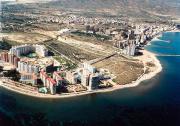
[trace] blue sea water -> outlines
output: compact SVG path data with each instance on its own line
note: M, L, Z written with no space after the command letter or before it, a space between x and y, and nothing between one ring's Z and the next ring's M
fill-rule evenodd
M131 88L106 93L92 94L88 95L62 99L41 99L25 96L0 88L0 126L180 126L180 57L176 56L159 56L158 58L162 64L163 68L162 72L155 77L149 80L142 82L139 86ZM165 41L154 41L148 46L146 48L151 51L158 54L176 55L180 55L180 33L166 32L168 33L164 33L160 39Z

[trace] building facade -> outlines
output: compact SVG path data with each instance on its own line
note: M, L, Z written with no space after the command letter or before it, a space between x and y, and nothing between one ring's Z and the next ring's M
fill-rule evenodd
M50 89L49 90L52 95L56 94L56 90L57 84L56 78L59 82L58 78L54 77L56 76L54 75L53 74L54 78L49 77L45 71L41 70L40 73L40 79L42 80L44 87L48 88L46 89Z

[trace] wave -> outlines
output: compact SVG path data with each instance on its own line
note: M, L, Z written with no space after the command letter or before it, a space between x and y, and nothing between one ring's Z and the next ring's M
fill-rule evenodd
M155 38L151 41L157 41L169 43L172 41L169 40L162 40L158 38Z

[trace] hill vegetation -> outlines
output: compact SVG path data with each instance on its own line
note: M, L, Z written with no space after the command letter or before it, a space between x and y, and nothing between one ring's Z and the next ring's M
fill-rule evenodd
M177 15L180 16L180 13L178 13L180 10L180 0L56 0L52 1L45 5L52 6L62 8L67 8L85 10L93 10L99 12L107 12L119 14L119 13L132 14L130 15L136 14L148 13L168 15L173 15L173 16Z

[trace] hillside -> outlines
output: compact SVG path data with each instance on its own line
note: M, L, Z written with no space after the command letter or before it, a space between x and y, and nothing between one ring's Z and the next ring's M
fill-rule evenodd
M53 1L46 5L50 6L75 9L95 10L98 11L109 11L113 13L130 13L134 14L145 11L148 12L163 14L170 15L176 15L180 16L180 13L178 13L180 10L180 0L57 0Z
M119 16L131 17L135 18L139 18L144 19L142 18L149 19L161 19L163 20L170 17L180 17L180 0L18 0L17 4L18 3L31 3L39 8L51 8L56 9L73 10L73 12L81 12L79 13L84 14L87 16L92 14L94 15L103 14L108 16L112 15ZM40 4L34 4L34 2L43 2ZM29 5L26 7L30 7Z

